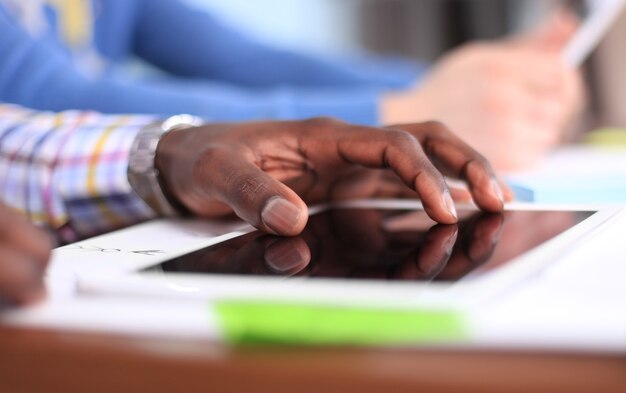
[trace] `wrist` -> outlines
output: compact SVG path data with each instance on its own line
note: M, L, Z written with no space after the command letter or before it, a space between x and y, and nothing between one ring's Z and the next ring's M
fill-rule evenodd
M163 140L175 133L199 123L199 119L186 115L178 115L161 122L154 123L143 128L136 137L129 155L128 180L134 191L156 212L164 216L177 216L187 211L174 195L164 178L165 170L161 159L162 155L158 153Z
M189 140L196 129L196 126L164 134L157 146L154 163L156 169L160 175L159 180L164 193L180 203L181 199L177 191L186 187L180 183L185 180L187 176L180 176L194 166L190 156L191 151L190 146L193 146L193 141Z

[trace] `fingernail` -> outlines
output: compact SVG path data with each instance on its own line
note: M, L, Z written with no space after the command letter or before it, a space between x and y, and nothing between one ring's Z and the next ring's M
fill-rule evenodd
M264 256L266 262L271 269L279 273L288 273L296 270L296 272L308 264L311 255L303 255L298 247L295 247L291 242L279 241L267 249Z
M504 197L503 192L498 182L494 179L492 179L491 182L491 187L493 192L497 197L501 203L503 206L504 204Z
M295 228L298 223L301 213L301 209L281 197L272 197L266 204L261 215L263 223L277 234L293 234Z
M443 198L446 208L453 218L457 221L458 217L454 201L449 191L445 191Z

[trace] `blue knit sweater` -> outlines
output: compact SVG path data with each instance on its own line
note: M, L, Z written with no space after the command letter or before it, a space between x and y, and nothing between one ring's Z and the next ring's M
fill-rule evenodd
M415 82L424 69L420 65L403 61L374 59L354 61L323 59L272 47L240 32L208 13L196 10L177 0L92 0L94 15L91 47L109 66L106 72L95 77L86 75L79 66L75 54L58 34L58 11L52 5L41 5L49 33L35 35L27 31L14 11L0 0L0 100L43 110L92 109L108 113L147 113L165 116L178 113L190 113L215 121L230 121L256 119L293 119L317 116L331 116L362 124L376 124L378 120L378 101L382 91L404 88ZM156 78L140 80L118 70L132 57L138 57L166 72Z

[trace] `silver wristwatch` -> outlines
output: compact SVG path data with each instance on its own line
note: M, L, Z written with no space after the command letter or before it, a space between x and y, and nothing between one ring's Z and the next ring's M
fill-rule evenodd
M159 173L155 166L156 153L159 141L167 134L174 131L202 125L202 119L189 115L177 115L169 118L164 121L151 124L143 128L136 137L130 151L127 177L132 188L150 207L162 216L179 216L183 210L176 207L176 202L169 200L165 194L161 185Z

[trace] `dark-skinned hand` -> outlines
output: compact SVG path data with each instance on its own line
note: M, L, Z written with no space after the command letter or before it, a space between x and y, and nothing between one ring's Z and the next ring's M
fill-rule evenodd
M156 164L164 182L165 190L192 213L202 217L218 217L234 213L254 226L269 233L290 236L300 234L308 219L307 204L332 200L379 197L412 197L420 199L428 215L441 224L453 224L458 221L453 199L443 176L464 180L475 203L484 211L497 212L502 211L504 201L511 198L511 192L498 181L487 161L440 123L434 122L378 128L358 126L331 119L318 118L303 121L214 124L172 132L162 139L157 149Z

